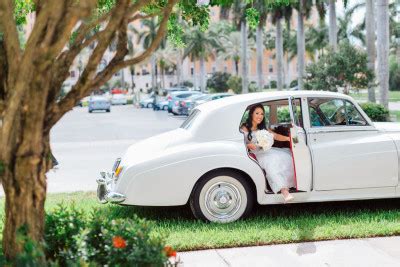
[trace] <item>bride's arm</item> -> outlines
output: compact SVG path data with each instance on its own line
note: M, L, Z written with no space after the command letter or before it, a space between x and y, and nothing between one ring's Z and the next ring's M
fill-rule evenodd
M281 141L290 141L290 137L285 136L280 134L278 134L274 132L270 129L268 129L269 132L273 134L274 138L274 140Z

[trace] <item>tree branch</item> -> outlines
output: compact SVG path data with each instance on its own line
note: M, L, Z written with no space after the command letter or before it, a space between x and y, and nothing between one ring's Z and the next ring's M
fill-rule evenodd
M130 23L136 20L140 19L143 20L141 19L146 19L150 18L155 17L158 15L154 13L152 14L145 15L139 14L137 14L133 16L133 17L128 20L128 23Z
M156 36L151 44L148 49L147 49L141 54L133 59L117 62L115 64L111 65L103 71L97 75L92 84L93 87L97 87L103 84L108 80L109 80L114 73L128 66L136 64L144 60L145 59L158 48L163 38L167 28L167 23L173 7L176 4L177 0L169 0L167 5L164 9L163 14L163 18L161 22L158 30Z
M21 53L17 29L16 24L13 13L14 9L13 1L9 0L0 1L0 29L4 34L4 46L10 71L13 72L17 70L21 57ZM8 81L11 85L15 81Z
M46 122L45 130L50 130L51 126L55 124L66 112L73 108L78 100L83 97L85 93L90 90L87 88L94 89L91 86L91 80L94 78L97 67L105 52L111 42L115 36L116 31L124 24L128 12L130 12L129 7L130 0L120 0L111 12L110 20L104 30L98 35L98 44L90 57L85 69L77 82L66 96L57 104L50 105ZM142 3L146 1L138 1Z

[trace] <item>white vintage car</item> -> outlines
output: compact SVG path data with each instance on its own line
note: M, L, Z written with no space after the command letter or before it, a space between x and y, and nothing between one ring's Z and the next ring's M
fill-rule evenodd
M244 135L239 129L248 115L249 106L259 103L264 104L266 120L269 128L285 130L290 133L291 143L275 145L287 146L291 148L294 162L296 188L291 189L295 202L315 202L363 199L394 198L400 196L399 171L400 125L395 123L373 123L351 97L336 93L307 91L287 92L282 91L273 93L257 93L234 96L209 102L195 108L180 128L139 142L129 147L125 155L116 161L112 172L101 172L102 177L98 181L98 198L103 203L109 202L127 205L154 206L166 206L185 205L188 201L196 218L217 222L232 222L249 213L255 201L260 204L283 204L283 197L270 191L264 171L245 146Z

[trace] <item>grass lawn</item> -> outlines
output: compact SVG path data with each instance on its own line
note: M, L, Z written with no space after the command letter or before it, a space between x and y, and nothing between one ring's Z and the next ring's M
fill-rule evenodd
M231 224L217 224L200 222L193 219L190 210L187 206L181 207L166 207L162 208L146 207L132 207L112 205L101 205L96 202L95 194L78 192L65 194L49 194L46 204L46 210L51 212L59 203L72 204L88 212L97 207L111 218L131 218L135 213L150 220L155 223L155 231L168 235L167 243L180 251L213 248L246 246L268 244L287 243L305 241L364 237L398 235L400 234L400 199L393 199L362 201L300 204L263 206L257 206L249 218ZM0 216L4 218L4 199L0 199L1 211Z
M350 93L350 97L351 95L355 100L362 101L367 101L368 99L368 93L366 92L360 93L356 93L352 92L354 93ZM395 102L400 101L400 91L389 91L389 101L391 102ZM379 93L377 90L376 93L377 98L379 97Z

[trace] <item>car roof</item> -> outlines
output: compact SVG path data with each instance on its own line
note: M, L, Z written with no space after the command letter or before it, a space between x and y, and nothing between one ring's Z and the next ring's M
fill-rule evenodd
M91 95L90 100L108 100L105 96L101 95L97 95L96 96L92 96Z
M244 113L249 106L258 103L288 98L292 96L296 98L301 97L324 97L331 98L335 97L343 99L347 99L354 102L352 98L346 95L342 94L323 91L280 91L276 92L265 92L244 94L221 98L211 101L206 102L196 107L200 112L199 118L195 120L191 127L191 130L196 137L209 140L216 140L238 138L240 123ZM213 128L213 131L208 130Z
M171 92L171 93L172 96L176 96L182 94L189 94L187 93L194 94L199 94L202 92L196 91L174 91L176 92Z

